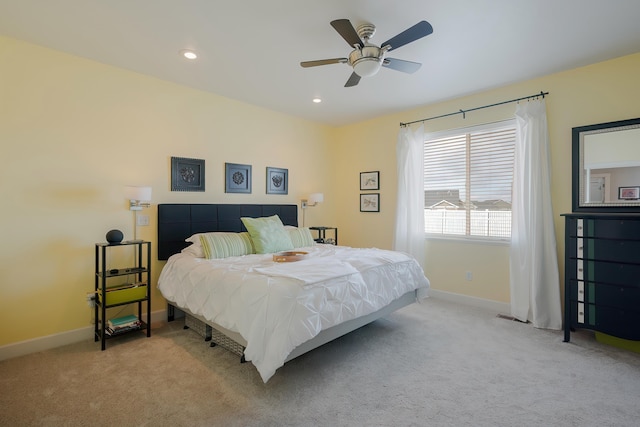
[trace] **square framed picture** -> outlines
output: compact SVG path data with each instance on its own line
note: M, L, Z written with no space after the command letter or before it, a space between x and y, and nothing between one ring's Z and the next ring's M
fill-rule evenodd
M640 199L640 186L634 186L630 187L619 187L619 190L618 199L623 200L636 200Z
M266 194L281 194L285 195L288 194L288 169L277 168L271 167L266 167Z
M247 165L231 163L225 163L225 193L251 193L252 187L251 181L252 177L252 165Z
M197 159L177 157L171 157L171 191L205 191L205 161L201 159Z
M371 193L369 194L360 194L360 212L380 212L380 193Z
M360 190L380 190L380 185L379 181L380 177L379 175L379 171L371 171L367 172L360 172Z

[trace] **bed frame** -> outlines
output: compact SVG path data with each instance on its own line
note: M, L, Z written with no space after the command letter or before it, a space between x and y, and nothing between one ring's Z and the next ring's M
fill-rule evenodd
M285 225L298 226L298 205L248 204L158 204L158 260L166 260L172 255L179 252L188 245L184 240L196 233L209 232L241 232L246 230L240 217L260 217L278 215ZM322 331L314 338L298 346L290 353L285 362L293 359L322 345L415 302L417 298L417 291L410 291L379 310L362 317L350 320ZM185 309L168 302L168 321L174 321L176 309L197 319L230 339L244 349L247 343L241 335L196 315ZM216 341L212 340L211 347L216 346ZM244 355L241 355L241 362L245 362ZM204 339L211 340L209 333Z

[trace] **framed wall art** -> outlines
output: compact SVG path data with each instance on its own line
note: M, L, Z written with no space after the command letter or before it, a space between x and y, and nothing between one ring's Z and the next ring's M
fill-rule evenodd
M285 195L288 194L288 169L277 168L271 167L266 167L266 194L281 194Z
M225 163L225 193L251 193L252 165L247 165L231 163Z
M360 194L360 212L380 212L380 193L370 193L368 194Z
M197 159L177 157L171 157L171 191L205 191L205 161L201 159Z
M368 172L360 172L360 190L380 190L379 175L379 171L372 171Z
M619 192L618 199L623 200L636 200L640 199L640 187L638 186L633 186L631 187L619 187Z

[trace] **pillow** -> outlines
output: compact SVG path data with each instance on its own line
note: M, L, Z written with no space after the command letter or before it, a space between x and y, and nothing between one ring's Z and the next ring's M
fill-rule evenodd
M235 256L240 256L254 253L251 240L247 232L236 233L232 232L213 232L200 234L200 240L202 248L204 252L204 257L208 259L219 258L225 258Z
M195 257L200 258L204 258L205 256L202 246L198 244L193 243L181 250L182 253L187 253L192 255Z
M293 245L295 249L296 248L311 246L315 244L315 242L308 227L298 228L286 228Z
M274 216L257 218L242 217L241 219L245 227L246 227L255 247L255 252L259 254L270 253L294 249L294 246L288 233L285 229L280 219L277 215L272 215Z
M197 233L184 240L184 241L192 244L181 250L182 253L187 253L191 254L196 257L201 258L205 257L204 251L201 244L200 237L203 233Z

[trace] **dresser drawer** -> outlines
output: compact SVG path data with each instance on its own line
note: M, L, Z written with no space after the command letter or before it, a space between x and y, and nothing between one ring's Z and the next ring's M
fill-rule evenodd
M640 264L640 241L627 240L583 239L586 246L582 258L595 259L605 261L611 261L625 263L635 263Z
M612 262L596 261L585 261L584 264L586 276L588 280L601 283L625 285L633 287L640 287L640 265L636 264L620 264Z
M586 301L585 281L570 280L567 284L566 294L571 301L583 302Z
M595 314L596 306L591 304L586 304L581 302L577 302L571 301L569 308L569 324L571 327L584 328L593 328L595 324L596 315Z
M640 220L618 219L600 219L596 220L588 219L583 220L587 223L586 228L585 236L600 238L627 239L640 239Z
M617 337L632 340L640 340L640 311L625 310L609 307L597 306L595 313L595 325L597 330Z
M623 286L581 281L570 281L568 284L567 295L571 303L581 303L593 304L640 312L640 287L627 287Z
M586 300L595 304L627 310L635 311L640 313L640 287L626 287L622 286L599 284L601 283L591 284L586 283ZM594 293L593 297L588 294Z

